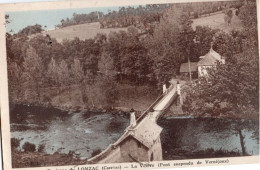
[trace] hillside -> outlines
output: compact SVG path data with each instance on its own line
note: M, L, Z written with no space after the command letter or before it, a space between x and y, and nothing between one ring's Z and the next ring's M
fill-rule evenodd
M231 25L228 26L224 21L224 13L220 13L214 14L210 16L200 17L202 18L194 19L193 22L192 27L195 28L195 27L200 25L201 26L208 26L213 29L219 29L224 31L225 32L230 32L230 31L235 29L236 30L241 30L242 28L241 22L239 18L233 12L233 16L231 21Z
M102 33L108 35L109 33L115 31L113 32L125 31L128 29L126 28L112 28L100 29L100 24L97 22L93 23L91 23L76 25L65 27L60 29L45 31L47 32L43 32L43 34L49 34L52 38L56 38L58 42L62 42L62 40L66 39L71 40L75 38L75 37L79 37L80 40L91 39L89 38L94 38L97 33ZM233 14L231 25L228 26L224 21L224 13L219 13L208 16L205 16L197 19L193 19L193 22L192 27L194 28L199 25L204 26L208 26L212 28L213 29L220 29L226 32L229 32L234 29L239 29L239 31L242 27L241 22L237 16Z
M72 40L73 39L78 36L80 40L91 39L89 38L94 38L97 33L109 34L111 32L115 31L115 32L128 30L126 29L128 28L114 28L100 29L100 25L97 21L96 23L91 23L76 25L70 26L63 28L55 30L50 30L46 32L43 32L43 34L49 34L52 38L56 38L58 42L60 42L64 39Z

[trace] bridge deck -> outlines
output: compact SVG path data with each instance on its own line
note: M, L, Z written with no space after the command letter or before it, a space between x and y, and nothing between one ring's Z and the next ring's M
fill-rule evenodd
M157 119L158 117L159 119L160 114L162 114L169 106L177 95L176 86L176 84L173 84L171 88L167 89L169 90L167 94L153 107L154 112L152 112L150 118L152 121L156 121Z
M130 124L126 129L124 134L113 144L112 144L105 150L99 154L89 159L88 160L89 163L106 163L108 157L114 154L118 154L118 144L130 134L130 130L136 129L140 123L141 122L145 120L143 119L149 119L154 122L156 122L156 121L165 110L170 106L172 102L177 96L176 85L176 83L173 79L172 84L172 86L168 89L168 93L161 96L140 116L137 120L136 122L137 122L136 126L132 127ZM153 112L149 112L150 108L153 108L154 111Z

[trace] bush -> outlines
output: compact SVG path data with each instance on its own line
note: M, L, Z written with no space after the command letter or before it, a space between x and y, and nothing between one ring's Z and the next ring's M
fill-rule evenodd
M198 18L199 16L198 17L198 12L194 12L194 18Z
M101 153L101 149L96 149L92 152L91 157L93 157L97 155L100 153Z
M21 139L13 138L11 138L11 148L12 150L17 149L18 146L19 148L20 144Z
M39 145L37 150L39 151L37 152L43 152L45 148L45 145L43 144L41 144Z
M35 144L34 144L27 142L25 143L24 143L23 147L22 147L25 152L35 152L36 151L36 147Z

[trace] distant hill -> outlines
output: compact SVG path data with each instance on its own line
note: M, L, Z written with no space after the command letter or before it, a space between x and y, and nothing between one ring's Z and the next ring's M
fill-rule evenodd
M127 31L127 28L110 28L100 29L100 25L99 22L94 22L96 23L91 23L75 25L62 28L59 29L46 31L42 32L42 34L49 34L52 38L56 38L58 42L62 42L62 40L66 39L71 40L77 37L81 40L89 39L95 37L97 33L102 33L107 35L111 32ZM192 27L194 28L199 25L204 26L208 26L212 28L213 29L218 29L222 30L226 32L229 32L234 29L238 30L242 29L242 27L240 19L235 15L233 15L231 25L228 26L224 21L224 13L219 12L216 14L211 14L210 16L206 16L195 19L193 19L193 22ZM32 37L38 34L35 34L30 37Z
M112 28L100 29L100 24L97 22L93 23L91 23L76 25L65 27L60 29L45 31L41 34L48 34L53 38L57 39L58 42L62 42L62 40L66 39L71 40L77 37L81 40L83 40L93 38L99 33L107 34L107 35L111 32L125 31L128 29L126 28Z

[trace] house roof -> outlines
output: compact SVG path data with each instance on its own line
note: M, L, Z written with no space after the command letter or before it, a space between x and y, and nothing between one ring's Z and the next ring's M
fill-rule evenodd
M218 61L222 62L222 57L216 52L211 48L209 52L204 56L199 57L202 59L198 62L198 64L196 65L201 66L212 66L217 64L217 60Z
M162 130L162 128L154 122L150 120L150 119L146 117L146 118L141 121L136 127L134 130L134 134L133 132L132 137L133 137L148 148L151 148L153 145L156 139L159 137Z
M190 72L189 71L189 67L188 63L182 63L180 67L180 73ZM191 73L192 72L196 72L197 70L197 62L190 62Z

